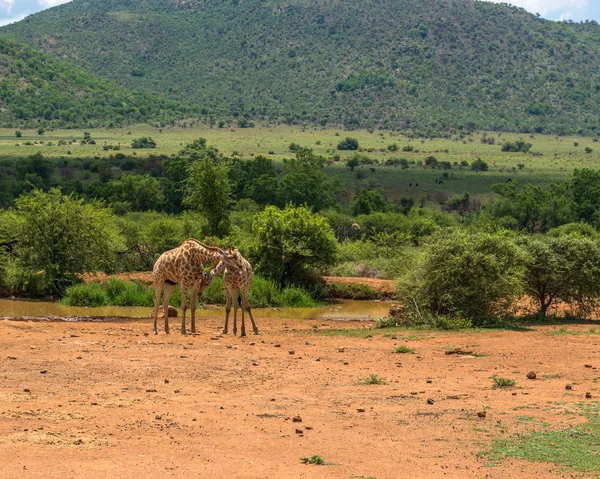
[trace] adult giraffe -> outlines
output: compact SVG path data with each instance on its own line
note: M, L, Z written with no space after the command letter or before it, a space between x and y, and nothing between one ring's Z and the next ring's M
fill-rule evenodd
M224 283L226 298L226 316L223 334L227 334L228 330L228 323L232 302L234 307L233 328L233 334L237 335L237 310L239 306L239 295L241 292L242 300L242 310L241 337L246 336L244 316L244 310L247 310L252 323L254 334L260 334L252 314L248 299L249 289L251 285L253 274L252 266L239 252L236 248L228 248L226 256L227 260L219 263L209 274L211 280L224 269Z
M158 334L157 324L158 308L161 293L164 287L163 304L163 310L168 311L169 302L175 285L180 283L181 287L182 320L181 333L186 334L187 291L190 285L192 289L191 304L191 332L196 333L195 316L196 300L199 289L201 293L207 288L214 276L204 274L204 263L219 261L227 265L231 261L222 249L208 246L192 238L186 240L178 247L163 253L156 262L153 269L154 298L153 323L153 333ZM165 333L169 334L168 314L164 314Z

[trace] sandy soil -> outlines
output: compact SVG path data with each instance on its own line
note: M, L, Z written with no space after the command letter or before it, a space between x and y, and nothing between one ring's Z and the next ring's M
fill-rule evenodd
M600 337L592 335L548 335L559 326L535 327L533 331L435 332L407 332L369 337L328 337L319 332L333 329L366 327L366 323L256 318L262 333L244 338L218 335L222 317L202 319L200 335L183 337L176 331L177 319L171 320L172 334L147 335L151 329L150 321L141 319L103 323L0 321L0 445L1 477L118 478L210 477L215 478L471 478L576 477L554 465L509 460L491 468L478 453L495 439L534 429L544 420L559 428L585 419L563 413L566 407L600 397L595 379L600 375ZM492 390L492 374L517 379L517 390ZM298 458L318 454L333 464L327 466L303 465ZM357 382L373 372L386 378L385 385L362 385ZM449 347L460 347L483 355L445 355ZM404 344L416 350L416 354L394 354L394 347ZM568 326L571 331L590 330L590 325ZM531 369L539 374L536 380L525 379ZM518 418L525 415L535 418L524 422ZM572 391L564 390L567 383L575 384ZM486 407L487 417L477 417ZM589 390L593 399L584 399Z

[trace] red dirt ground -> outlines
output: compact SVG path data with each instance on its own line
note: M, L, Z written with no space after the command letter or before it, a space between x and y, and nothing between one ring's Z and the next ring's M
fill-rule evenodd
M593 335L548 335L559 326L534 327L532 331L402 332L369 331L372 337L328 337L323 332L340 329L364 329L369 323L256 318L262 335L244 338L218 335L223 317L211 317L200 322L201 335L183 337L176 331L177 319L171 320L172 334L146 335L152 329L149 319L94 323L0 321L0 458L3 478L162 478L166 477L257 478L543 478L576 477L574 473L551 464L509 460L492 467L476 453L487 448L493 439L535 429L541 420L561 428L584 420L564 411L578 402L596 401L600 394L595 380L600 374L600 337ZM517 390L493 390L491 375L516 379ZM303 465L298 458L317 454L333 464L327 466ZM386 378L386 385L360 385L357 381L373 373ZM459 347L479 353L479 357L444 354L448 347ZM417 354L394 354L394 348L403 344L415 349ZM568 326L569 331L589 331L589 325ZM537 380L525 379L530 370L537 371ZM524 415L535 418L524 422L518 418ZM575 384L572 391L564 390L567 383ZM486 407L487 417L477 417ZM593 399L584 399L589 390Z

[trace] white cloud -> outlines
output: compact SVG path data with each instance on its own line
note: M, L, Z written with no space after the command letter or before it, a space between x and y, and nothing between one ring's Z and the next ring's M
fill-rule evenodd
M573 9L585 9L589 4L589 0L489 0L496 3L509 3L513 5L521 7L533 13L538 13L542 15L546 15L551 12L564 11L566 15L570 15Z
M38 3L43 6L47 8L59 5L70 1L72 0L38 0ZM6 0L9 1L15 1L13 0ZM4 1L2 0L0 0L0 1Z
M14 0L0 0L0 8L1 10L5 10L8 12L10 12L14 3Z

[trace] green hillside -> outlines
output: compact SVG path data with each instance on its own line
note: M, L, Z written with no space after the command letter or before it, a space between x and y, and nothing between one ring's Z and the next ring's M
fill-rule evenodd
M114 126L122 124L152 121L161 122L170 121L185 113L187 109L172 101L159 100L147 94L132 93L125 88L100 78L69 63L6 38L0 38L0 123L5 127L31 127L36 125L70 127Z
M412 129L420 133L434 134L460 128L561 134L566 133L594 134L600 130L600 27L594 22L579 24L549 22L516 7L472 0L165 0L75 0L0 29L0 35L12 36L137 91L165 95L172 99L201 105L203 113L214 115L245 115L252 118L361 127Z

